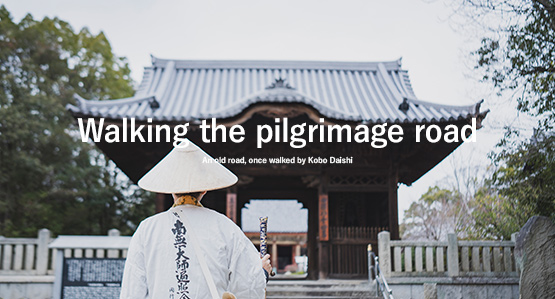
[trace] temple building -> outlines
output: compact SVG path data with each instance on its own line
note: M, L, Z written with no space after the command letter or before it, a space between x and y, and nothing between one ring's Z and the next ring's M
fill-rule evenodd
M393 239L399 238L397 189L400 183L410 185L445 158L462 143L462 138L447 143L442 137L430 143L418 126L437 126L430 136L449 129L459 131L473 122L478 129L488 111L480 111L480 103L468 106L448 106L420 101L414 94L407 71L402 69L401 61L371 62L259 61L214 61L176 60L153 58L151 66L145 68L143 78L134 97L107 101L86 100L77 96L76 105L67 106L75 118L93 119L118 126L122 131L129 131L128 120L133 118L138 126L166 125L172 128L189 122L187 137L215 158L225 158L229 161L245 161L245 163L225 163L239 178L238 184L225 190L209 192L203 201L205 205L224 214L241 225L241 209L253 199L290 199L298 201L309 211L306 245L309 279L336 277L363 277L367 275L366 244L376 244L377 233L382 230L389 230ZM159 142L109 142L105 137L94 142L134 183L172 149L172 140ZM402 141L379 148L370 142L354 142L345 129L364 125L371 129L382 124L400 126L404 132ZM222 142L223 130L218 131L216 142L204 142L200 125L203 119L210 124L212 117L226 129L239 124L245 129L242 142ZM288 138L286 128L303 123L307 125L304 134L307 146L297 148L282 139ZM309 126L337 126L335 139L322 141L316 130L317 138L309 139ZM311 158L313 163L248 163L251 158L280 158ZM257 138L261 124L279 131L262 146ZM171 197L158 194L155 213L167 209L172 203ZM342 159L332 162L332 157ZM462 135L470 134L463 130Z

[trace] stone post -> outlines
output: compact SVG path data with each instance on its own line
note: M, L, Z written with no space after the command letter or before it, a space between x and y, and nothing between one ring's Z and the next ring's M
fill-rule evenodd
M37 246L37 250L36 259L37 257L36 266L36 270L38 275L47 275L49 256L49 250L48 246L50 242L51 234L49 230L44 228L44 229L39 230L38 235Z
M385 277L390 277L391 273L391 268L390 237L390 233L387 231L383 231L378 234L378 249L379 263L379 267L381 271Z
M112 230L111 228L108 232L108 236L119 236L121 235L119 230L114 228Z
M519 232L514 232L516 233L511 234L511 241L514 242L515 242L515 248L516 246L516 241L519 235ZM515 264L515 270L520 276L520 271L519 264L517 261ZM513 253L514 255L514 252Z
M110 249L108 250L107 251L107 257L110 258L119 258L119 250L115 249ZM121 235L119 230L114 228L108 231L108 236L111 237L118 237Z
M437 290L437 284L435 283L424 283L423 286L424 299L438 299Z
M451 233L452 234L448 234L448 238L447 259L448 274L450 277L454 277L459 276L459 260L458 245L457 238L455 234Z

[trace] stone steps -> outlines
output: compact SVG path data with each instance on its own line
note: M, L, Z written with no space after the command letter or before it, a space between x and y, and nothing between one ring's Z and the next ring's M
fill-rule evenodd
M267 299L354 299L360 299L364 298L369 299L380 298L375 296L375 286L364 280L325 280L311 281L307 280L299 281L287 281L271 280L267 287Z

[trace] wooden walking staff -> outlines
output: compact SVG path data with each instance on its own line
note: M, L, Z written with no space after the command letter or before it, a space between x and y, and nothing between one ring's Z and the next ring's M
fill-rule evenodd
M267 227L268 217L261 217L259 218L260 222L260 253L261 257L264 257L267 253ZM272 270L269 274L270 276L274 276L275 272Z

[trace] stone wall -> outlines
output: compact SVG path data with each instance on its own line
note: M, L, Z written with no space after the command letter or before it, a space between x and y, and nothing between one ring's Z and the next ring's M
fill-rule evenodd
M416 299L465 299L469 298L476 299L482 298L487 299L497 298L502 299L519 299L519 287L517 278L503 278L499 279L493 278L475 278L439 279L395 278L388 279L389 285L393 291L394 298L399 299L407 298Z
M52 297L54 277L53 275L38 276L24 275L19 276L17 275L4 275L0 277L0 298L5 299L19 298L40 299L51 299Z

